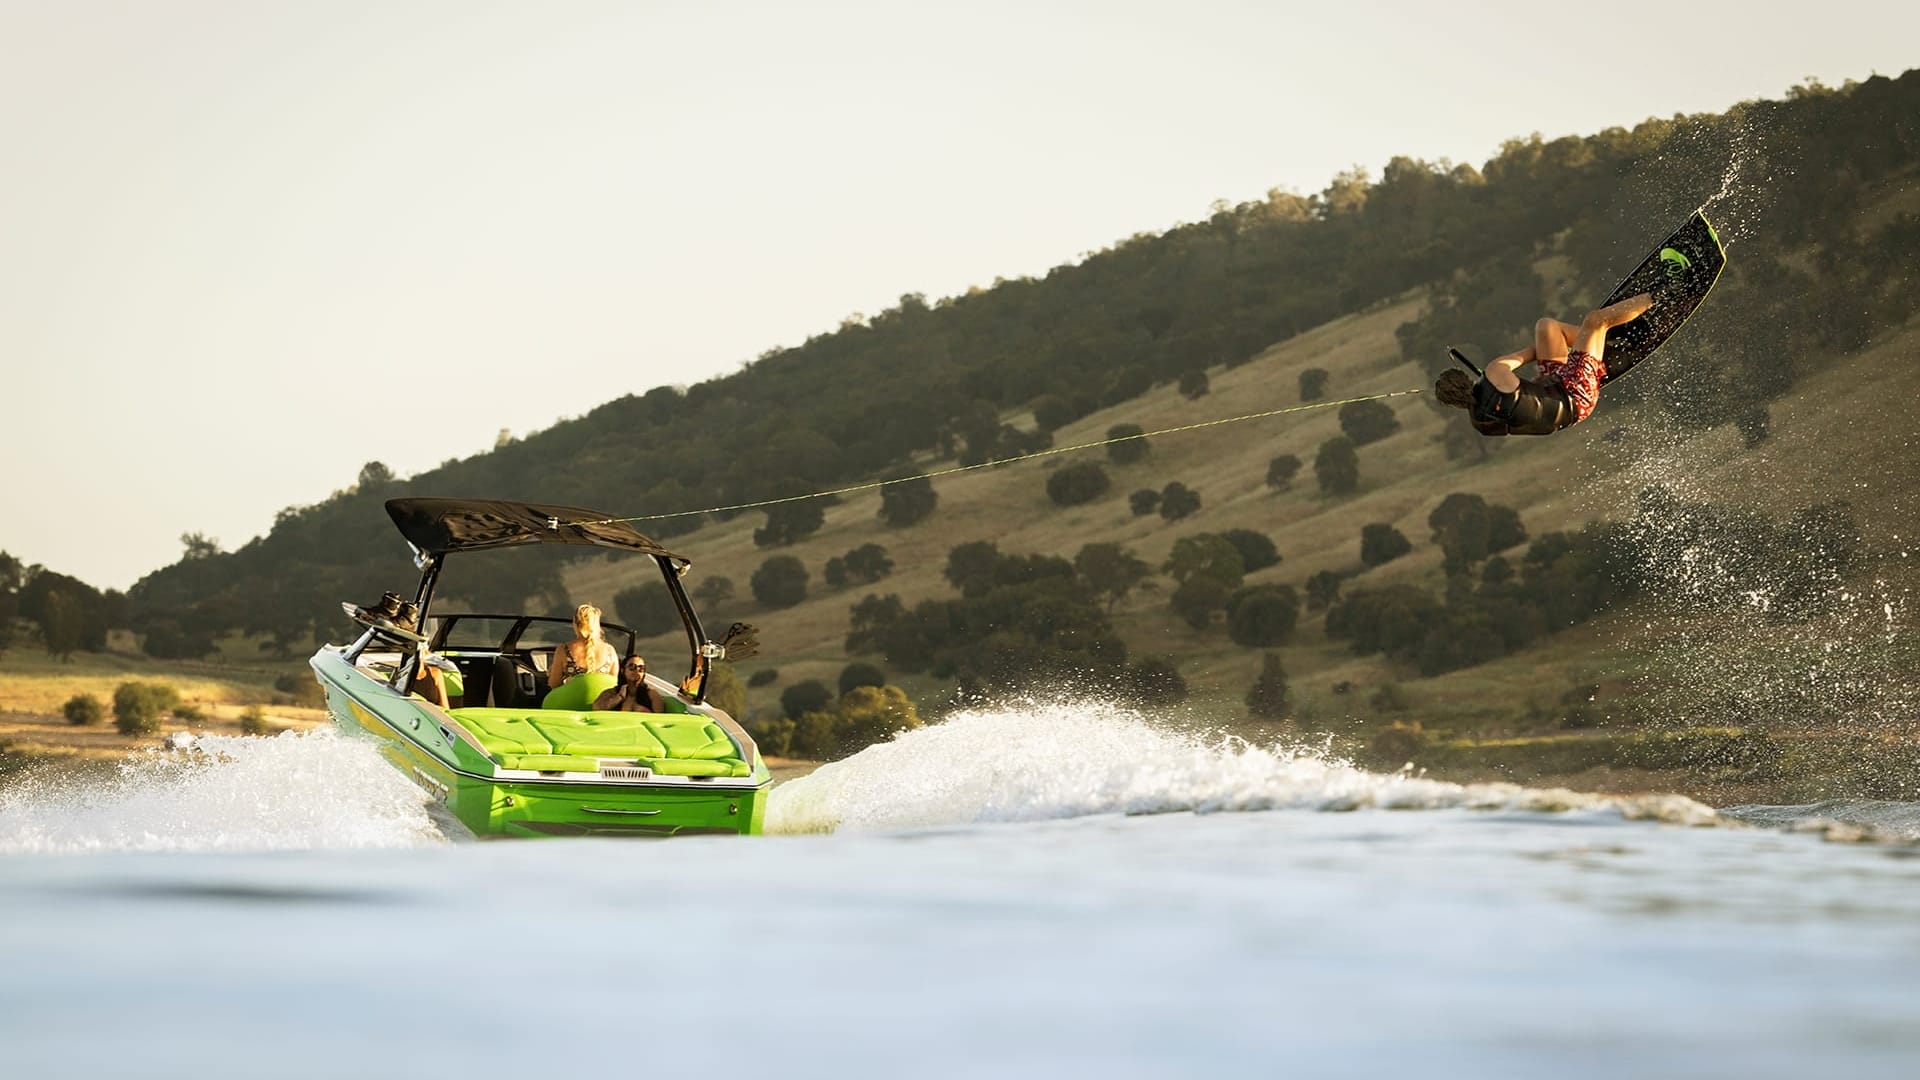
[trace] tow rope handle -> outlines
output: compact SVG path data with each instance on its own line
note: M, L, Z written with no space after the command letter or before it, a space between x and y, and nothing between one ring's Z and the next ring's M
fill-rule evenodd
M1484 378L1484 372L1476 366L1456 347L1448 346L1448 352L1452 359L1464 366L1477 378Z

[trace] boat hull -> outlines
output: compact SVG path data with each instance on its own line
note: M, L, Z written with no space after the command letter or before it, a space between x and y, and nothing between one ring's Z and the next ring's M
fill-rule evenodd
M756 760L751 776L716 780L602 781L571 773L535 778L493 776L494 766L450 715L414 697L400 694L358 669L329 647L311 660L337 727L374 737L391 763L430 794L457 821L476 836L608 836L663 837L694 834L756 834L761 831L771 779L764 764Z

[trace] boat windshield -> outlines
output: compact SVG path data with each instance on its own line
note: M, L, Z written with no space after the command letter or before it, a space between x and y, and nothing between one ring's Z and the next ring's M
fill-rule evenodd
M532 619L522 631L517 644L521 649L550 649L572 640L576 634L570 620ZM603 626L603 634L608 630Z
M445 616L440 621L447 624L445 638L441 648L445 650L499 650L508 639L521 618L467 615Z
M571 618L454 614L437 617L444 629L436 649L449 652L493 652L515 650L541 653L573 639L574 634ZM625 626L603 621L602 634L614 648L624 653L634 650L633 633Z

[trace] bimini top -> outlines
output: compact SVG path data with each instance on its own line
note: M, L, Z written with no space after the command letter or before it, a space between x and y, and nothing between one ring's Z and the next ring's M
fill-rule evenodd
M570 524L580 522L600 522L611 515L576 507L491 500L443 498L405 498L386 501L386 510L403 536L418 549L437 556L456 551L473 551L534 544L584 545L628 551L666 558L683 565L690 561L666 549L624 523Z

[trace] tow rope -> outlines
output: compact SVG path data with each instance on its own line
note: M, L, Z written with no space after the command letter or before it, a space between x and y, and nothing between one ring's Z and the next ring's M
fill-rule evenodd
M1417 388L1407 390L1300 405L1210 420L1038 451L969 465L956 466L889 480L875 481L778 498L667 513L566 522L550 522L550 527L596 525L664 520L705 514L744 511L832 496L840 496L878 489L888 484L910 480L938 478L1050 456L1101 448L1120 443L1159 437L1237 423L1339 406L1420 394L1424 391Z

